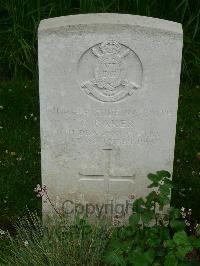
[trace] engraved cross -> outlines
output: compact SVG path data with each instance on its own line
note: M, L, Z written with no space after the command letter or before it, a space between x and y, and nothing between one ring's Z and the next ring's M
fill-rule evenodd
M110 170L111 168L111 163L112 149L103 149L105 152L105 157L104 155L105 161L105 170L102 174L102 172L97 170L95 171L91 169L87 169L79 172L81 182L88 182L88 181L92 182L99 181L104 183L104 193L108 194L109 192L113 191L112 187L116 187L116 185L122 187L129 187L133 185L134 184L134 180L135 174L129 174L131 173L120 175L122 174L117 175L113 175Z

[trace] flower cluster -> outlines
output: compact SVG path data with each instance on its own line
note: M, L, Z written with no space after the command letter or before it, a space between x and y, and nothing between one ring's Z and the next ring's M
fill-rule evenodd
M0 229L0 235L5 235L6 233L4 230Z
M184 219L185 223L188 233L193 235L197 235L199 234L198 230L199 232L199 225L196 220L193 219L192 214L192 209L187 209L183 207L182 207L180 212L183 219Z
M188 226L188 228L191 224L191 220L192 210L190 209L187 210L186 208L182 207L181 210L181 212L180 212L183 219L184 219L186 226Z
M120 216L117 214L115 214L112 218L112 225L116 227L119 226L120 226L121 221L120 220Z
M38 198L39 197L44 197L42 196L47 195L47 189L46 185L42 186L41 187L38 183L36 187L34 190L36 193Z

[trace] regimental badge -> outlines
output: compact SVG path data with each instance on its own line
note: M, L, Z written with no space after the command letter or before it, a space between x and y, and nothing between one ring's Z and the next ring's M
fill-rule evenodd
M90 51L95 58L95 63L92 70L93 74L93 79L86 81L82 82L81 86L85 91L89 95L101 101L106 102L113 102L118 101L128 96L133 94L140 86L140 85L127 78L127 67L129 67L126 63L126 58L128 58L133 51L127 47L114 40L109 40L102 43L91 48Z

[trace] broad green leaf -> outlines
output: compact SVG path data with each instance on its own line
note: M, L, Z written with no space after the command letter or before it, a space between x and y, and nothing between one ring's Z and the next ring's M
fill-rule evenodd
M173 253L170 252L165 258L164 266L177 266L178 264L178 260Z
M105 261L110 265L121 266L126 266L126 264L124 258L120 255L112 251L112 252L107 253L105 257Z
M143 212L145 203L143 199L141 198L137 199L136 199L133 204L133 208L132 206L133 211L138 213Z
M185 231L178 231L180 232L176 232L174 235L173 240L176 245L180 245L184 244L189 243L189 240L187 235Z
M159 189L162 195L170 196L170 190L171 192L170 188L166 187L168 186L163 185L162 187L161 185Z
M147 187L149 188L158 187L159 186L158 182L154 182Z
M178 246L176 253L181 260L183 260L186 254L192 251L193 249L193 248L190 244L186 245L188 244L182 246Z
M145 211L145 212L141 214L141 218L144 223L147 224L154 218L155 218L154 215L154 211Z
M169 212L171 220L172 219L176 219L181 217L180 212L180 210L176 208L172 207L171 207Z
M159 178L159 180L163 179L164 177L169 178L171 177L171 175L168 171L162 170L161 171L157 171L156 173Z
M185 226L185 223L182 221L175 220L171 220L170 222L170 226L174 229L178 231L178 230L181 231L179 230L184 230Z
M150 173L149 175L148 173L148 177L147 175L148 179L149 179L153 182L158 183L160 180L159 176L155 174Z
M148 266L152 265L153 261L155 257L155 255L153 251L151 250L147 251L146 252L140 253L136 256L135 257L134 262L133 260L134 264L132 265L137 266Z
M193 246L196 248L200 248L200 238L195 238L193 241Z
M129 222L131 226L134 226L138 224L140 220L140 214L136 213L134 214L132 214L129 218Z
M175 246L174 242L172 241L174 240L167 240L163 243L165 243L165 246L171 249L173 249Z

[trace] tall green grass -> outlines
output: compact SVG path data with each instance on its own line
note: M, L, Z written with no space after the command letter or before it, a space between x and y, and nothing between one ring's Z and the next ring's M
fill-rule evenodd
M200 38L200 29L199 25L200 21L200 1L196 0L42 0L0 0L0 13L1 17L0 22L0 72L1 76L17 77L22 74L34 78L37 74L37 30L40 20L46 18L64 15L97 12L107 12L128 13L161 18L178 22L183 24L184 34L183 66L182 69L183 77L194 80L198 78L200 70Z
M93 266L104 265L102 262L105 251L109 238L111 227L102 224L96 225L91 225L84 220L80 219L76 219L73 223L69 223L63 219L59 219L53 222L51 221L43 225L40 219L33 213L29 213L29 215L20 220L16 228L16 235L11 237L8 233L4 235L4 249L0 249L0 265L12 265L19 266L36 265L40 266L53 265L70 265L68 266L83 265Z

